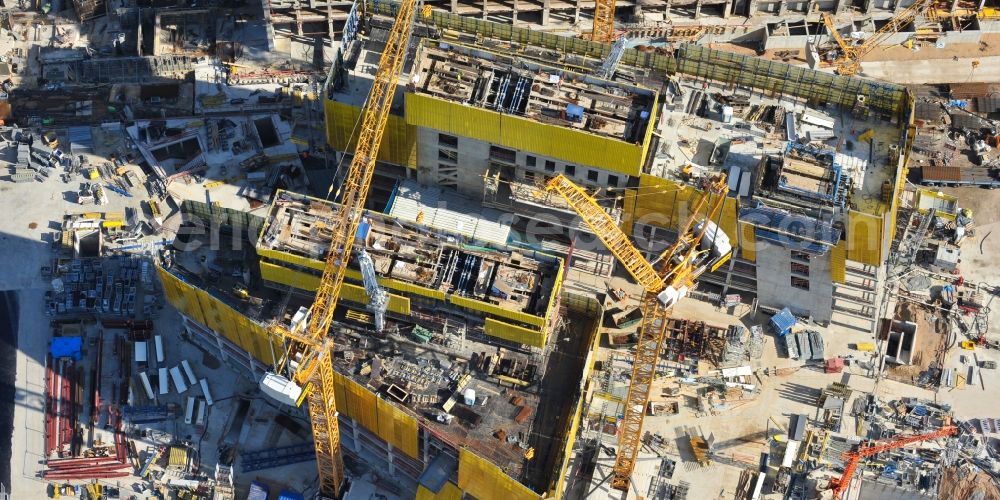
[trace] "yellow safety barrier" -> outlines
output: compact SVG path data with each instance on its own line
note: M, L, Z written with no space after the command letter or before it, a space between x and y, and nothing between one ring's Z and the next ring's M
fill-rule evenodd
M540 496L507 475L495 465L463 448L459 454L458 485L464 492L473 496L479 500L539 500Z
M556 158L572 163L593 166L629 175L639 175L643 160L644 145L573 129L555 126L516 116L473 107L428 96L408 93L405 100L405 115L407 124L438 130L516 149ZM595 155L594 151L600 151L601 155Z
M422 486L418 486L416 500L461 500L463 493L454 483L446 482L440 491L436 494L427 489Z

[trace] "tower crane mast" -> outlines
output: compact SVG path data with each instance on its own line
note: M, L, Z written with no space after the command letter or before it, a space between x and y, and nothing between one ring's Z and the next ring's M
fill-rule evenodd
M283 393L283 401L298 404L307 398L317 461L320 495L333 498L338 497L344 477L337 409L334 393L333 342L329 332L343 283L375 168L376 157L382 140L396 87L406 57L417 0L402 0L379 61L371 89L361 111L358 139L355 152L340 189L340 205L331 224L333 234L318 287L306 319L292 329L277 323L269 328L270 333L286 339L287 350L276 372L267 374L260 385L268 394Z
M595 4L594 17L591 35L591 40L601 42L612 42L616 39L614 31L615 27L616 0L596 0Z
M696 279L709 268L715 269L731 257L732 248L727 237L713 221L720 212L728 189L724 173L705 185L705 193L695 205L676 242L665 250L656 261L661 267L657 270L628 239L615 222L584 190L561 174L547 183L546 188L561 195L645 290L641 303L643 318L635 351L631 380L624 405L624 412L619 435L619 447L611 481L612 488L628 491L632 473L641 443L642 426L667 326L667 320L674 304L685 295Z

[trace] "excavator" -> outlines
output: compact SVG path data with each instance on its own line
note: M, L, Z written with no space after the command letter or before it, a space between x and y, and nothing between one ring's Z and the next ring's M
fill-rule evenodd
M287 325L276 322L269 327L269 334L284 340L285 351L272 372L267 373L259 385L263 392L279 402L297 406L307 400L317 461L319 496L339 499L344 479L344 467L341 449L337 407L334 395L333 339L329 333L352 252L375 169L376 158L386 126L396 86L402 71L418 0L402 0L387 38L370 91L361 111L356 149L338 193L340 205L330 225L333 234L314 300L306 312ZM359 255L359 260L363 268L368 255ZM429 16L429 6L424 6L422 15ZM327 197L334 193L331 184ZM366 278L366 289L372 286Z
M667 328L667 320L674 305L688 293L697 278L706 271L716 269L732 257L733 249L728 237L716 224L728 191L725 173L703 181L703 194L692 208L692 213L679 233L677 239L651 264L632 243L610 215L582 188L563 175L558 175L547 182L546 189L557 193L566 201L644 290L640 305L643 315L633 361L631 381L624 404L624 414L619 433L619 446L610 486L621 491L628 491L641 442L642 427L659 358Z

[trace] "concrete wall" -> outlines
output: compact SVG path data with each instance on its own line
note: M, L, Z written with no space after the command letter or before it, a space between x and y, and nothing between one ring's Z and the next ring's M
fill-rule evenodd
M981 30L975 29L969 29L962 31L952 31L946 32L945 36L941 38L946 44L965 43L977 43L981 40L983 33Z
M762 241L756 241L757 288L759 301L763 306L776 308L789 307L795 314L812 316L816 322L829 322L832 315L832 299L833 285L830 272L830 254L819 256L813 256L809 263L809 291L794 287L790 284L792 275L790 265L792 261L790 250L781 246Z
M476 199L481 199L483 192L483 178L489 166L489 143L463 137L457 137L457 163L459 174L454 187L461 193ZM439 145L439 131L422 127L417 127L417 181L429 185L439 185L443 175L440 171L442 166L450 164L445 161L439 160L439 149L452 149Z
M536 154L530 151L516 151L514 177L519 181L523 182L533 173L537 182L542 182L545 176L565 175L581 185L596 187L616 186L623 187L627 185L629 176L585 165L572 165L563 160ZM483 178L490 166L490 143L466 137L457 136L457 164L459 172L455 188L461 193L475 199L481 199L484 191ZM442 165L450 165L447 161L439 161L439 149L452 149L439 145L439 131L423 127L417 127L417 181L429 185L440 185ZM534 166L529 166L529 157L534 158ZM596 172L596 181L593 180L591 172ZM550 170L547 163L552 162Z
M764 43L765 50L772 49L804 49L809 38L808 36L780 36L768 35Z

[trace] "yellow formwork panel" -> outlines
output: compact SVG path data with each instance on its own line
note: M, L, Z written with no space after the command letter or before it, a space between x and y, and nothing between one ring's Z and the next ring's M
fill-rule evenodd
M315 290L319 285L320 277L300 271L290 269L268 262L260 261L260 269L262 279L287 286L291 286L303 290Z
M324 261L300 256L285 252L269 249L257 248L257 255L271 260L289 263L304 267L322 271L326 265Z
M621 224L620 229L627 235L633 235L634 219L637 199L636 196L636 190L632 189L626 189L624 192L624 197Z
M569 465L570 460L573 455L572 451L579 428L582 415L583 402L583 398L579 398L577 404L567 437L566 444L563 449L562 462L560 470L559 478L565 478ZM559 480L557 484L554 498L563 498L567 481Z
M184 282L164 269L158 268L159 275L168 301L177 309L197 323L201 324L227 339L263 363L274 364L274 353L282 347L271 339L263 326L254 322L239 312L207 292Z
M373 434L378 434L377 398L375 394L349 378L340 374L338 384L342 386L342 394L335 389L335 396L339 411L356 421Z
M681 185L670 180L644 174L639 177L639 187L635 196L635 202L630 219L632 224L638 223L677 230L684 220L692 203L698 199L700 193L694 188Z
M458 485L464 492L473 496L479 500L539 500L540 496L507 475L496 466L486 460L463 448L459 451Z
M755 261L756 248L755 233L755 228L752 224L742 222L738 223L741 229L740 234L740 239L739 244L741 252L741 257L746 260L753 262Z
M347 411L347 400L346 381L347 377L338 372L335 371L333 375L334 383L334 394L335 402L337 403L338 411L348 415Z
M385 288L414 294L439 300L445 300L446 294L442 291L428 288L418 285L389 278L379 277L378 280L379 284ZM345 274L346 278L360 282L364 280L359 270L348 269Z
M563 281L563 277L565 269L565 261L561 260L558 263L558 268L552 290L549 296L549 302L544 319L544 325L550 325L553 315L558 314L557 308L559 300L558 299L561 292L561 288Z
M443 131L486 142L500 143L501 114L496 112L464 105L455 106L445 105L446 101L423 95L407 93L404 98L406 122L412 125L425 127Z
M456 306L490 314L517 321L538 327L544 326L546 318L512 310L489 303L458 296L452 295L448 297L449 302Z
M252 355L256 354L251 342L243 337L243 332L239 330L238 325L234 325L230 320L231 316L226 311L232 309L213 297L208 292L201 290L195 290L198 296L204 312L205 326L209 328L241 348L247 351Z
M519 343L533 346L541 348L545 346L546 336L544 331L539 331L526 328L499 321L492 318L485 318L484 331L487 335Z
M341 298L361 304L369 304L370 300L364 288L360 286L344 283L341 290ZM387 307L389 311L403 315L409 315L411 311L410 306L410 299L399 295L389 294L389 301Z
M378 416L378 430L377 435L383 440L391 444L397 449L414 458L418 458L418 444L417 423L415 419L385 400L377 399L376 404Z
M409 125L400 117L393 115L389 115L384 134L377 156L378 160L412 168L416 168L416 127ZM360 108L336 101L327 99L324 103L327 138L328 144L338 151L353 151L356 145L357 133L355 126L360 116Z
M427 489L422 486L418 486L416 497L416 500L462 500L463 492L453 483L449 481L445 483L441 490L436 494Z
M836 246L831 249L831 278L834 283L845 283L846 279L846 258L847 254L845 241L840 241Z
M848 259L865 264L875 266L880 266L883 258L882 252L883 240L883 227L884 221L883 217L868 214L853 210L849 212L847 232L848 239L847 254Z
M203 324L203 316L200 310L200 306L197 300L197 296L193 292L193 287L183 282L173 274L161 267L157 266L158 273L164 292L165 297L170 304L176 309L193 320Z
M635 192L625 192L625 214L623 218L623 229L628 235L635 223L640 223L678 231L687 220L696 204L702 199L703 192L695 188L666 179L644 174L639 179L639 189ZM737 233L738 209L738 201L734 198L727 198L724 202L718 220L720 228L735 241Z
M719 218L719 226L728 237L729 235L731 240L735 240L735 236L737 235L738 215L738 202L735 198L727 197L723 204Z
M547 124L511 115L503 114L423 95L407 93L405 97L405 115L408 124L442 131L545 156L553 157L572 163L592 166L628 175L638 175L641 169L644 146L581 131Z
M418 285L389 278L380 278L378 283L387 288L414 294L443 301L446 297L446 293L442 291L432 289ZM358 273L358 279L360 280L360 273Z

